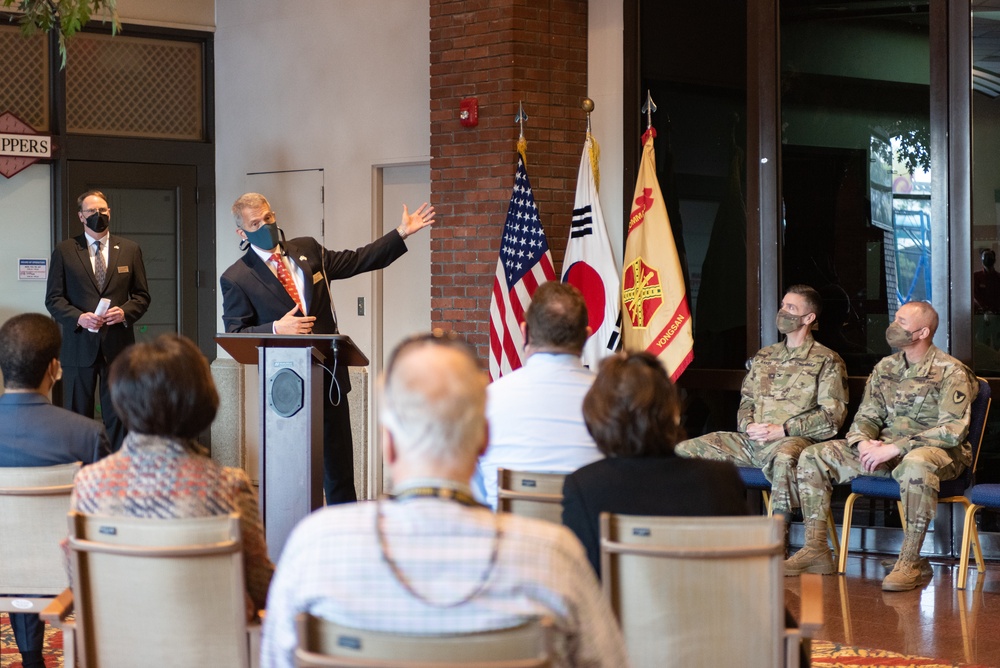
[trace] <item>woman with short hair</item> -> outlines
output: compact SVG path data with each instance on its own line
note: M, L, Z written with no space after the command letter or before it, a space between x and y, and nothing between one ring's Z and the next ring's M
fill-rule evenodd
M110 369L109 381L113 405L129 431L119 451L81 470L76 477L71 508L82 513L160 519L201 517L239 512L249 613L263 608L274 567L268 557L256 495L247 474L241 469L221 466L208 457L206 449L196 441L197 436L210 427L220 403L207 360L192 341L179 335L164 334L152 341L127 347L115 360Z
M680 403L676 389L659 360L648 352L620 354L604 359L593 385L584 398L583 409L585 423L598 448L607 458L588 465L567 476L564 484L563 523L573 531L583 544L596 573L600 577L599 516L601 512L635 515L673 516L720 516L748 514L746 490L735 467L731 463L681 458L674 454L674 445L685 437L680 422Z

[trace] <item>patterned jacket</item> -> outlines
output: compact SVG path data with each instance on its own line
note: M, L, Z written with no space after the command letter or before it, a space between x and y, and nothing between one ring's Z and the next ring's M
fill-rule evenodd
M790 350L784 341L764 348L753 357L750 370L742 385L738 421L738 430L743 434L750 423L757 422L783 425L788 436L803 437L815 442L831 438L838 432L846 417L848 394L846 368L843 361L835 352L815 341L808 333L802 345Z
M978 391L978 384L970 370L958 360L932 345L918 363L909 366L902 351L883 358L875 367L867 382L864 396L854 421L847 435L848 444L854 445L863 440L876 439L899 446L904 454L917 447L932 446L947 449L959 449L952 457L966 465L971 464L971 448L967 440L971 405Z
M71 503L72 508L83 513L158 519L202 517L236 512L240 514L247 592L258 609L264 608L269 584L274 568L268 557L256 496L245 472L240 469L222 466L207 457L193 453L181 443L162 437L129 433L118 452L80 470L76 477Z

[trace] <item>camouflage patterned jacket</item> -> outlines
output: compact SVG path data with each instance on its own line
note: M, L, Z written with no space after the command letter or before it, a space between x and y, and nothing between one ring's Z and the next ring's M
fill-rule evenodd
M933 446L941 448L961 448L957 460L971 465L971 448L967 441L971 404L978 391L978 384L970 369L932 344L919 363L908 365L902 350L880 360L867 381L864 396L854 421L847 435L848 444L854 445L863 440L876 439L899 446L904 453L921 446Z
M788 436L806 437L814 442L833 438L845 420L848 395L845 362L834 352L816 341L808 333L805 340L798 348L790 349L782 342L763 348L753 358L750 370L742 385L738 421L738 430L744 434L749 423L758 422L783 425Z

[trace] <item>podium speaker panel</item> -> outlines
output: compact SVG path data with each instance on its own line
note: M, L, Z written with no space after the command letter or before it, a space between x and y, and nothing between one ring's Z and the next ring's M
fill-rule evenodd
M266 407L261 416L261 433L264 440L261 450L261 498L268 500L261 508L270 558L276 563L284 543L297 522L322 505L322 439L323 429L322 406L322 369L313 365L313 348L260 347L258 368L261 372L260 390L263 394L259 405Z

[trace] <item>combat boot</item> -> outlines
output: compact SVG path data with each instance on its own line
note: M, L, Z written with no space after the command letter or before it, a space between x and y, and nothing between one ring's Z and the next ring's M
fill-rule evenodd
M917 561L917 565L920 570L922 577L929 579L933 576L933 568L927 557L920 557ZM881 561L881 565L885 568L890 571L894 568L897 561L897 558L886 558Z
M832 553L827 541L827 531L826 520L807 519L805 523L806 537L805 545L794 555L785 561L785 576L792 576L799 575L803 573L822 574L832 574L836 570Z
M883 579L882 586L883 591L909 591L921 585L923 578L920 562L919 552L925 536L926 529L908 528L904 535L904 539L900 554L891 572Z

